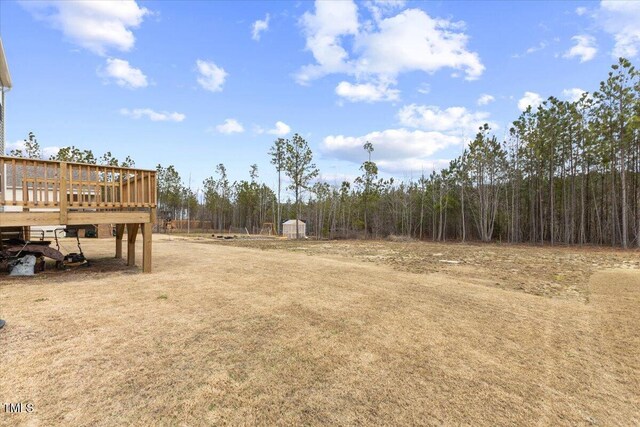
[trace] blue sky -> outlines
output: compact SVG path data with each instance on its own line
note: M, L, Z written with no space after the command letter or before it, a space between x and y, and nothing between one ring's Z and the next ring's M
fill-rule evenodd
M500 138L525 105L535 105L550 95L567 98L595 89L619 54L635 59L640 51L640 2L351 2L185 2L155 1L131 2L0 2L0 29L14 86L7 96L6 131L9 148L15 148L33 130L47 153L71 144L100 154L108 150L118 157L132 156L139 167L154 168L158 163L175 165L186 181L191 173L194 190L224 162L232 180L248 179L249 164L258 163L261 180L272 186L277 178L266 154L275 138L300 133L309 141L322 176L331 183L358 175L365 153L361 147L367 139L375 145L373 156L384 176L414 177L457 156L480 123L490 122Z

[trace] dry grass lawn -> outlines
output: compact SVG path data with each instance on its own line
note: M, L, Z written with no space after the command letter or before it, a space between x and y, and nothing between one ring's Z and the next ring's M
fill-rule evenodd
M112 259L113 241L84 240L85 254L97 260L91 268L69 272L47 273L21 281L0 275L0 315L8 324L0 333L0 401L33 403L36 411L26 414L0 413L1 425L262 425L640 425L640 253L632 251L387 242L223 242L154 236L154 273L145 275Z

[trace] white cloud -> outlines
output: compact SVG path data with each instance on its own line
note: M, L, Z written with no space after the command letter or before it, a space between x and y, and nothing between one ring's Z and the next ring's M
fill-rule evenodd
M371 132L362 136L331 135L324 138L321 148L324 155L331 157L356 163L362 163L367 157L362 147L367 140L374 145L374 160L381 169L390 172L403 172L428 170L435 166L440 167L446 166L448 161L435 158L441 150L455 146L462 146L469 138L477 132L479 127L487 122L494 130L498 126L489 121L489 114L484 112L472 112L463 107L451 107L444 109L438 107L411 104L399 109L398 118L402 128Z
M638 55L640 51L640 2L636 1L615 1L603 0L600 4L600 8L596 14L596 19L603 29L614 36L615 45L611 54L615 57L623 57L632 58Z
M198 59L196 63L199 74L197 81L203 88L209 91L214 92L222 91L222 87L228 74L223 68L219 67L214 63L210 61L206 61Z
M476 133L479 127L488 122L492 128L496 130L497 124L489 122L489 113L483 112L471 112L463 107L450 107L443 110L436 106L428 106L412 104L399 109L398 118L401 124L408 127L419 128L431 131L446 132L454 134Z
M547 40L542 40L536 45L531 46L521 53L512 54L511 57L514 58L523 58L529 55L534 54L543 50L550 46L551 43ZM553 43L557 43L561 40L557 37L554 37L552 40Z
M285 123L281 121L277 121L274 128L267 131L268 134L278 135L279 136L283 136L289 134L291 130L290 126Z
M327 2L317 1L315 5L315 14L307 12L302 16L301 21L306 37L306 49L311 51L317 63L303 67L297 76L298 83L305 84L310 80L332 73L341 73L348 72L352 67L347 64L349 54L341 45L341 38L350 35L356 35L359 27L356 4L351 1Z
M314 13L306 12L300 21L306 36L306 47L314 56L316 63L303 66L295 77L300 85L329 74L339 73L355 76L359 85L380 82L394 82L399 74L414 71L421 71L431 74L443 68L451 68L463 72L468 80L476 79L485 71L478 54L467 49L468 36L462 32L465 23L433 18L420 9L406 9L393 16L382 17L405 3L400 2L381 9L381 3L367 3L370 10L375 9L375 22L359 23L357 6L351 1L329 2L316 1Z
M244 133L244 127L235 119L225 119L224 123L216 126L216 130L221 133L227 134L240 133Z
M148 86L147 78L141 70L137 68L131 67L128 61L115 58L108 58L106 61L106 67L98 73L104 77L113 78L118 86L134 89Z
M401 173L407 173L416 174L424 172L426 176L432 170L438 171L449 166L451 160L443 159L435 159L407 158L409 159L393 160L382 160L377 162L377 166L381 169L387 172L396 174Z
M579 57L581 63L586 62L593 59L597 52L596 41L593 36L585 35L577 35L572 37L575 42L574 46L566 52L564 53L563 57L570 58Z
M182 122L186 117L184 114L175 112L172 113L168 112L157 112L153 110L148 108L140 109L135 109L131 110L124 108L120 109L120 114L130 117L134 119L139 119L145 117L152 121L163 121Z
M52 156L54 156L57 154L61 147L55 146L46 146L41 148L41 157L44 159L48 159ZM10 142L5 144L5 151L8 155L8 153L13 150L18 150L22 151L25 149L26 145L24 140L20 140L12 143ZM27 153L23 153L23 155Z
M151 13L147 8L139 7L136 2L131 0L119 1L104 1L61 1L23 2L23 6L32 13L35 18L49 23L55 28L61 31L71 42L100 55L105 55L110 48L128 52L134 46L135 38L131 30L138 27L142 22L145 16Z
M426 94L425 95L430 93L431 89L430 85L427 83L423 83L418 87L417 91L422 94Z
M414 165L421 163L427 165L430 161L429 156L449 146L462 144L462 138L445 134L441 132L433 132L418 130L396 129L390 129L382 131L375 131L359 137L353 137L341 135L331 135L324 138L322 145L322 151L328 156L356 163L360 163L366 159L366 154L362 147L367 141L372 143L374 147L374 161L382 168L391 165L406 164L411 161Z
M363 32L356 40L356 51L363 51L356 64L356 73L373 73L394 76L402 72L421 71L432 73L442 68L451 68L465 72L468 80L477 79L484 70L477 53L468 51L466 47L468 37L463 33L457 31L461 24L449 20L432 18L420 9L408 9L395 16L381 20L378 26L379 31Z
M489 94L482 94L478 99L476 104L480 106L487 105L490 103L495 101L495 97Z
M542 97L538 93L526 91L523 96L518 102L518 108L522 111L526 110L529 105L532 109L536 109L543 101Z
M62 147L54 146L48 146L42 148L42 155L43 159L48 159L53 156L56 156Z
M263 20L256 20L252 25L252 39L256 41L260 41L261 33L267 31L269 27L270 16L267 12L265 19Z
M356 84L352 84L346 81L341 81L335 89L336 94L352 102L357 102L362 101L366 102L389 101L394 101L399 99L399 90L390 88L388 84L381 83L375 84L370 83Z
M575 102L579 100L586 91L582 89L578 88L572 88L570 89L564 89L562 92L563 96L568 100L572 102Z
M8 153L13 150L19 150L21 151L25 149L26 145L24 140L18 140L20 141L12 142L6 142L5 147L6 153Z
M18 140L20 141L13 142L9 142L5 143L5 151L8 155L11 151L15 150L18 150L24 153L24 151L23 151L26 147L25 141L23 140Z
M538 44L538 45L530 47L526 50L526 54L531 54L544 49L547 47L547 42L545 41L543 41Z
M331 185L339 185L345 181L352 183L358 176L354 174L350 174L335 172L324 173L321 171L319 176L316 179L317 182L323 182L327 183ZM333 167L337 169L336 165Z
M587 13L587 8L585 7L578 7L575 9L575 13L579 16L582 16Z

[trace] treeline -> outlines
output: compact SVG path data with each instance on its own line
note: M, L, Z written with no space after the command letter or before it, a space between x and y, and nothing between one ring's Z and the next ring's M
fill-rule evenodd
M587 244L640 247L640 74L628 60L621 58L595 92L583 94L579 100L570 102L551 97L536 108L529 107L513 123L504 141L499 141L486 124L457 159L452 160L447 168L404 182L381 178L375 160L375 147L367 142L363 147L363 163L360 168L361 175L353 181L334 185L317 180L318 171L307 143L298 133L290 139L277 139L268 153L278 175L278 185L275 190L260 182L257 165L250 166L248 180L231 182L222 163L195 193L173 166L158 166L159 216L166 219L194 219L211 221L216 229L244 228L257 233L265 223L281 224L282 220L298 218L306 222L307 235L320 238L379 238L394 235L433 240L468 240L540 243Z
M285 173L291 183L288 187L297 197L279 204L279 193L258 182L257 167L251 166L249 181L229 183L224 165L217 165L217 176L206 179L202 204L187 190L180 190L180 177L173 168L158 167L161 175L169 173L171 185L161 184L161 201L171 216L185 218L184 200L188 200L191 218L213 220L219 229L238 227L256 231L266 222L280 223L281 218L299 218L307 222L307 234L321 238L385 237L392 234L432 240L469 240L514 242L612 245L626 247L640 245L640 75L628 60L620 59L596 91L571 102L552 97L536 108L529 107L513 122L505 141L499 141L485 124L460 157L451 161L449 167L408 182L380 179L375 160L375 147L369 143L364 145L361 175L352 182L344 182L338 186L312 180L318 175L306 142L297 134L291 140L277 139L269 154L278 174ZM294 154L303 151L304 156Z
M74 146L60 148L55 154L49 156L48 160L81 163L96 165L107 165L117 167L135 167L135 161L128 155L122 162L114 156L108 151L101 155L97 156L90 150L82 150ZM22 142L22 148L15 148L9 151L8 155L14 157L21 157L35 159L43 159L43 154L42 149L34 133L30 131L28 135Z

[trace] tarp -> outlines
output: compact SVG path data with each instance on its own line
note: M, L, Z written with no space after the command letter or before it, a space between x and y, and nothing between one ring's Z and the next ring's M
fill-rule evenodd
M11 255L14 256L20 252L40 254L56 261L64 261L64 255L56 249L47 246L39 245L15 245L13 246L5 246L5 251Z

